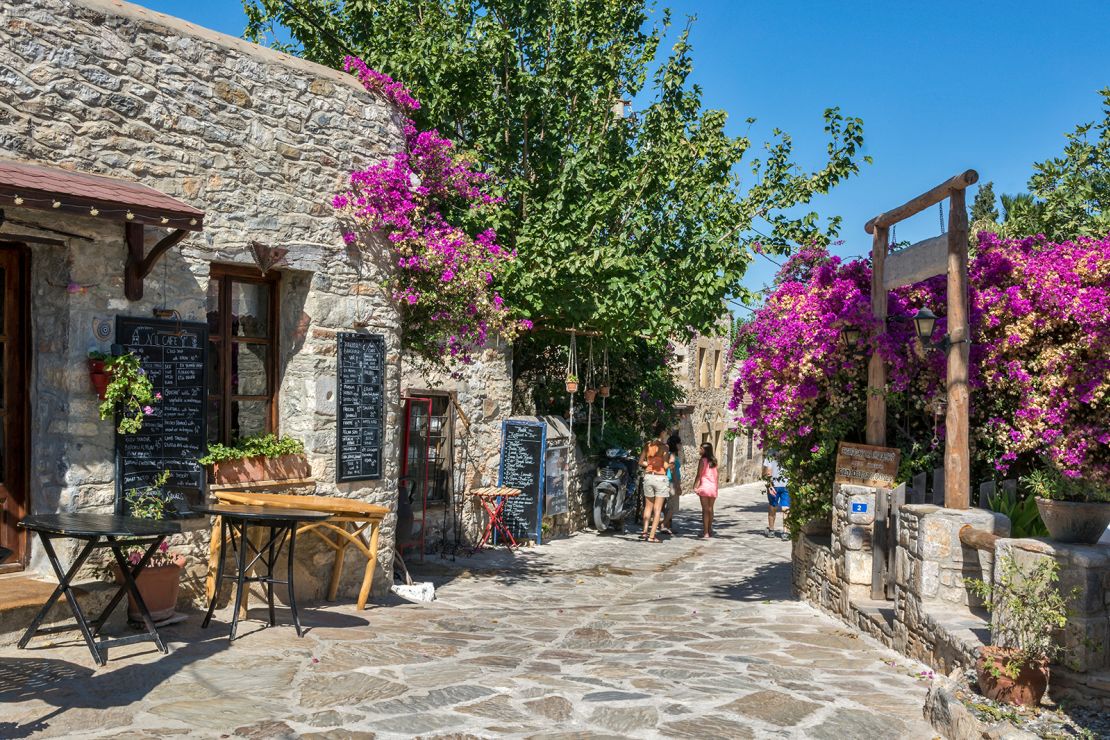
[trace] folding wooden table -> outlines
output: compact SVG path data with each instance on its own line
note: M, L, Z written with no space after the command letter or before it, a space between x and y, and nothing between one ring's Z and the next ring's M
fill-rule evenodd
M337 497L265 493L246 491L219 490L211 494L221 503L296 509L326 513L332 515L322 522L307 522L298 526L297 533L312 532L335 553L327 596L327 600L332 601L336 599L345 554L348 546L353 545L366 559L363 580L357 602L357 609L364 610L370 593L377 561L378 541L381 525L390 509L361 501ZM210 549L209 570L206 587L210 599L215 587L215 575L221 554L221 523L215 522ZM244 594L244 609L248 597Z

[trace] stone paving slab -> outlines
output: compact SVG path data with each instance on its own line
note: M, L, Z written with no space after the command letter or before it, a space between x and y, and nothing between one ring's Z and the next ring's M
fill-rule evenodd
M719 537L705 542L681 533L694 531L694 501L684 501L677 536L657 545L639 542L633 533L601 535L590 531L524 551L489 551L451 561L432 556L413 572L436 583L438 600L428 604L390 603L357 613L351 604L302 606L302 620L311 630L298 640L280 608L277 628L266 628L258 621L242 623L235 644L226 641L226 609L208 630L199 630L199 616L163 631L172 648L167 657L142 644L113 649L108 666L95 671L85 647L64 635L53 645L43 638L27 651L0 648L0 737L149 738L174 736L268 738L472 737L601 738L930 738L935 735L921 717L927 684L913 675L923 669L790 597L789 543L762 537L765 515L758 486L723 490L719 504Z

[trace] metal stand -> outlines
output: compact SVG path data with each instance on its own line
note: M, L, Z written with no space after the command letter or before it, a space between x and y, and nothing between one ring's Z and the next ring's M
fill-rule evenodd
M219 587L224 579L236 581L235 600L229 637L229 642L235 639L242 601L244 584L253 582L265 584L268 608L269 626L276 626L276 621L273 588L274 584L287 585L290 610L298 638L303 635L296 604L293 583L296 531L298 522L292 521L268 524L269 537L267 542L258 547L247 537L248 522L224 515L221 530L221 556L217 565L216 584L207 613L201 627L207 628L213 615L219 595ZM275 567L286 538L289 544L287 558L287 580L274 579ZM224 575L225 559L223 555L228 544L236 555L237 573L233 575ZM266 574L259 576L246 576L248 572L260 561L266 566ZM248 562L248 548L254 551L254 557ZM239 535L237 547L233 533Z

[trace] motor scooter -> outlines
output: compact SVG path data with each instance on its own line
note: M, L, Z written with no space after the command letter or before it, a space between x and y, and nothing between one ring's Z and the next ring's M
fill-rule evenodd
M593 518L596 529L600 532L622 529L624 520L637 514L637 494L639 490L640 474L638 461L629 450L614 448L606 451L597 469L593 486Z

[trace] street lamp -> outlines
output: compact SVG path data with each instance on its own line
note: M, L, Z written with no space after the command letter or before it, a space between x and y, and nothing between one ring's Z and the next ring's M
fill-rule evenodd
M916 330L917 336L923 344L929 344L934 330L937 317L930 309L923 307L916 314L913 318Z
M844 325L841 329L839 338L842 348L851 353L858 351L858 346L862 333L860 329L851 325Z

